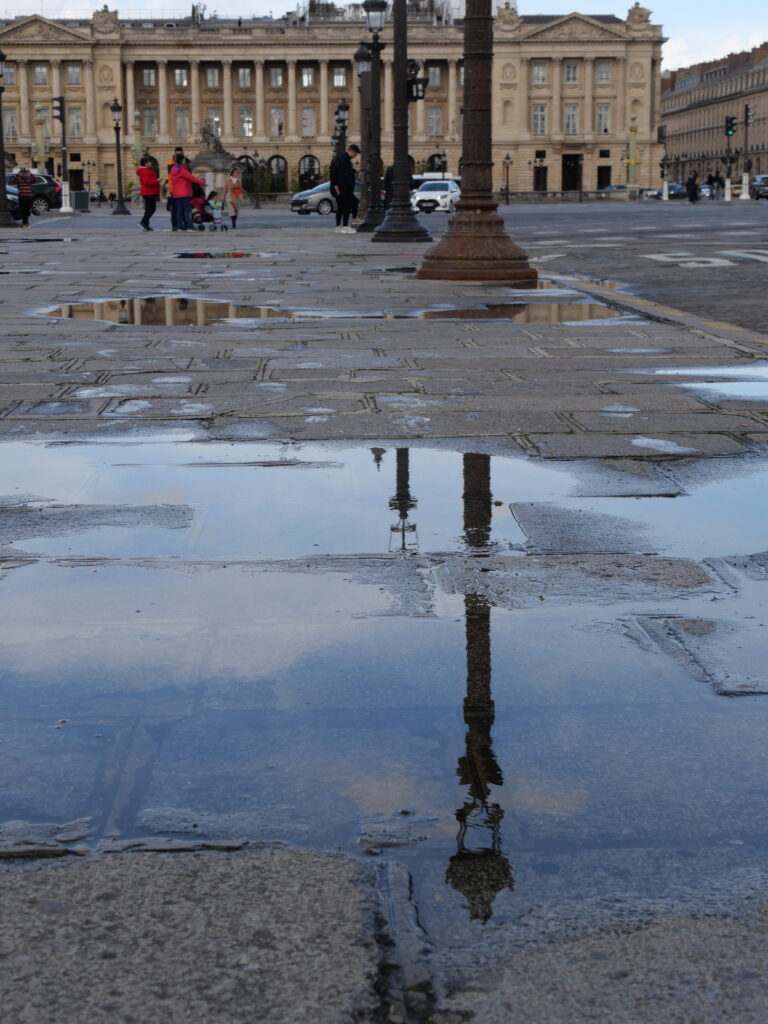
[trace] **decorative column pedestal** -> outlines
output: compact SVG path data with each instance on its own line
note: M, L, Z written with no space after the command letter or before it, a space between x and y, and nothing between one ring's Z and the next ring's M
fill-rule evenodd
M492 194L491 81L493 46L493 25L490 0L467 0L464 27L464 60L465 74L462 179L462 194L444 239L427 251L416 277L426 279L499 282L521 288L536 288L538 272L530 267L525 252L511 241Z

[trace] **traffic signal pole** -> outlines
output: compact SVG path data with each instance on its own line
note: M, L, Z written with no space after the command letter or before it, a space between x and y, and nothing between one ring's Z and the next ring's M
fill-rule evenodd
M61 124L61 147L62 189L62 205L60 209L60 213L72 213L73 209L70 203L70 196L68 172L68 154L66 124L66 116L65 97L56 95L53 99L53 118L60 120Z
M743 159L742 182L742 188L740 199L747 201L750 199L749 190L749 178L752 164L749 154L749 126L755 111L754 105L747 103L744 108L744 142Z

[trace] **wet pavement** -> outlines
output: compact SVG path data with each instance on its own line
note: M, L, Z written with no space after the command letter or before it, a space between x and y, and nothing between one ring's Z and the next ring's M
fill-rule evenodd
M641 975L654 956L595 945L605 935L643 935L684 916L696 937L695 915L739 916L762 901L768 864L765 828L767 707L765 503L768 472L765 411L745 387L764 384L763 340L746 330L661 313L622 291L571 279L554 281L568 306L622 310L615 320L420 319L418 311L492 308L519 301L509 290L413 281L405 275L414 253L371 253L365 239L331 238L357 289L338 290L325 251L263 227L255 244L277 254L244 270L169 264L168 240L135 238L119 261L105 250L97 223L80 267L52 249L32 287L5 296L1 373L0 644L3 653L0 823L0 854L79 852L78 871L149 850L245 859L269 848L274 861L321 851L349 858L358 873L333 884L379 896L395 954L387 967L368 961L321 1012L455 1024L473 1009L490 1023L514 990L516 965L538 950L588 959L633 958ZM145 322L140 298L162 262L167 297L207 295L199 302L309 311L307 322L219 323L190 323ZM755 1019L749 980L712 997L696 1020ZM43 317L45 310L98 300L113 311L124 297L143 323ZM516 1008L498 1020L586 1020L562 1006ZM615 1019L641 1020L659 1005L627 990ZM6 861L0 877L47 883L48 874ZM346 900L375 950L377 931L347 891ZM491 988L490 1005L471 995L480 974ZM667 993L663 1016L674 1020L683 995ZM381 991L381 970L391 977L387 994L367 1002L359 991ZM375 306L398 316L381 324L366 314ZM559 306L549 289L529 305ZM277 1003L273 1020L291 1019Z

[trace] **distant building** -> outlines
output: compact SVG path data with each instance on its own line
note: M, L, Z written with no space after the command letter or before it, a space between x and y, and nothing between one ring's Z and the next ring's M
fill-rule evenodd
M735 177L741 177L745 156L750 159L752 173L768 173L768 42L760 47L664 74L662 82L662 115L671 180L684 180L693 169L705 178L710 171L725 173L730 149ZM748 152L745 153L745 108L748 104L755 107L748 129ZM728 116L736 117L736 133L726 137L725 121Z
M70 169L74 188L100 181L107 191L115 187L114 136L109 106L116 95L122 104L127 181L132 181L131 150L147 146L162 165L175 143L196 152L206 124L226 151L262 162L264 188L289 189L328 167L335 108L343 97L350 101L350 138L359 137L358 83L352 55L366 34L361 4L345 7L316 0L281 19L204 19L198 4L184 20L121 19L105 6L89 19L49 20L39 16L0 20L0 46L7 53L3 120L7 147L17 161L31 161L37 119L49 144L49 168L55 168L58 122L51 122L52 96L65 96L69 128ZM494 187L515 190L593 189L626 181L625 147L631 114L637 115L639 152L638 183L646 186L658 180L661 28L650 23L650 12L635 3L624 20L612 15L524 16L506 2L495 15L493 94ZM460 171L463 89L461 0L409 0L409 51L430 81L425 100L411 105L411 155L417 169L441 169L456 174ZM382 125L384 162L392 160L393 57L391 25L383 32Z

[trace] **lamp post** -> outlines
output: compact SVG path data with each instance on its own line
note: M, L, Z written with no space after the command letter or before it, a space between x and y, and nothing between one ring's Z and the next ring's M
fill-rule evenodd
M430 241L431 237L415 216L410 203L410 172L408 148L408 127L409 123L408 102L407 39L407 13L406 0L393 0L393 42L394 108L393 117L394 139L394 160L392 190L392 199L383 221L373 233L371 241L386 242L415 242Z
M384 27L388 0L363 0L363 7L366 13L367 27L373 36L366 46L370 54L368 134L365 147L368 185L368 199L364 217L357 229L361 232L372 232L383 222L385 213L381 196L382 173L381 146L381 54L386 44L379 41L379 34Z
M338 156L346 150L347 128L350 107L346 99L343 97L339 104L334 110L336 129L334 134L335 144L335 155Z
M441 164L441 175L443 181L447 170L447 155L444 149L440 154Z
M492 193L491 84L493 48L493 23L490 0L467 0L464 24L464 109L462 151L462 194L445 238L427 252L416 276L427 279L496 281L512 284L519 288L535 288L538 276L536 270L530 267L525 252L513 243L507 234Z
M5 55L0 49L0 169L2 170L3 180L0 190L0 227L16 227L17 225L10 213L8 208L7 193L5 186L5 180L6 164L4 140L4 126L2 112L2 96L4 89L3 79Z
M505 194L505 204L509 205L509 182L510 168L512 163L512 159L509 153L507 152L503 160L505 180L505 184L504 188Z
M370 168L370 88L371 54L365 42L361 42L354 56L358 76L360 80L360 137L362 150L361 161L362 174L361 179L361 192L358 211L358 218L362 219L367 209L369 198Z
M34 156L37 173L45 173L46 170L45 163L47 156L44 133L45 123L45 109L41 104L36 104L35 109L35 118L34 122L35 130L35 149Z
M130 211L125 206L123 195L123 185L120 143L121 119L122 107L116 96L110 106L114 124L116 156L117 188L117 201L114 210L112 211L113 215L130 215Z

